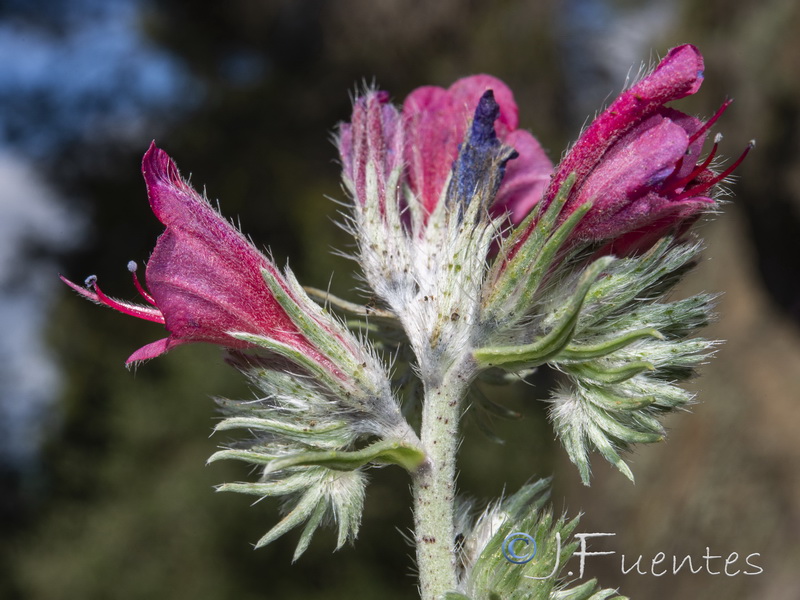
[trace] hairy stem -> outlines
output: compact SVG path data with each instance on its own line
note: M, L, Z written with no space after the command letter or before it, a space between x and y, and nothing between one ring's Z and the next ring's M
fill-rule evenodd
M470 378L463 369L451 372L436 385L426 386L421 429L421 442L428 459L415 473L413 480L415 539L421 598L425 600L435 600L447 592L456 590L456 568L454 514L456 459L458 443L458 423L462 408L462 400L468 387Z

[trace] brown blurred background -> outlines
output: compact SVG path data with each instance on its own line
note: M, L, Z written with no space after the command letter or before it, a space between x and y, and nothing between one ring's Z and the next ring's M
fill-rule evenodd
M495 426L508 441L495 445L467 422L459 482L463 492L483 502L534 477L554 475L554 509L585 513L579 530L617 534L594 542L591 549L618 554L587 559L588 574L634 598L795 600L800 594L800 240L800 5L795 0L644 2L604 0L438 0L236 0L203 4L184 0L0 0L0 306L4 336L0 348L0 598L46 600L99 599L416 598L412 553L400 534L411 525L408 479L396 469L374 471L358 543L332 555L332 533L319 536L297 564L289 566L295 535L256 552L250 547L278 518L278 504L213 493L213 484L254 477L239 464L203 464L225 437L208 435L216 417L212 396L246 397L250 392L213 347L185 347L129 372L122 365L131 351L161 335L161 329L82 302L55 281L59 271L79 281L95 272L107 293L133 299L126 261L145 262L161 228L149 211L139 169L140 157L154 137L180 167L259 243L270 246L279 265L290 259L302 281L356 300L351 264L329 253L351 243L332 221L341 192L330 132L349 115L349 94L366 80L390 91L397 102L419 84L446 85L470 73L489 72L505 80L515 92L522 120L556 161L587 119L622 88L625 78L681 42L695 43L706 57L706 81L700 93L679 106L687 112L710 116L728 95L736 100L714 130L723 132L722 153L736 157L752 137L759 143L738 172L724 214L698 228L708 243L704 261L679 290L721 292L718 321L705 334L727 341L692 385L699 398L691 412L670 416L668 440L630 454L635 486L597 459L592 486L584 489L546 421L547 377L536 386L485 390L525 413L525 420ZM759 576L621 574L620 559L650 561L658 552L701 560L705 551L724 556L758 554Z

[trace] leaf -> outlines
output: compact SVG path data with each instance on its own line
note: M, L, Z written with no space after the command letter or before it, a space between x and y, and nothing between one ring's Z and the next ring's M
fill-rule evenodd
M478 348L473 351L473 356L481 368L500 367L509 370L527 368L543 364L563 351L571 340L585 299L597 277L615 260L611 257L603 257L591 264L582 274L574 292L565 307L563 316L550 331L532 343L523 345L488 347Z
M350 471L361 467L371 462L382 464L396 464L410 471L415 470L425 459L425 453L418 448L398 441L384 440L357 451L338 451L310 452L298 453L275 459L268 463L266 473L272 472L293 467L315 465L341 471Z

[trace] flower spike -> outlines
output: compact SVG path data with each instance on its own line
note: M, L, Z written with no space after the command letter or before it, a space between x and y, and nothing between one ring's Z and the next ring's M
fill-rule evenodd
M225 360L248 378L254 395L245 400L216 398L222 417L214 431L241 432L208 459L246 461L258 474L258 481L227 483L217 490L283 498L283 517L256 543L257 548L301 527L294 560L306 550L315 531L328 521L338 526L337 548L358 534L369 467L402 466L411 476L420 595L425 599L529 598L623 599L589 581L568 589L560 571L579 544L568 539L578 524L544 509L549 481L531 483L478 516L455 496L462 416L517 418L521 415L472 390L477 377L494 384L511 384L546 366L560 382L549 398L548 413L556 435L585 484L590 484L590 453L597 452L632 481L634 473L622 457L633 445L663 440L662 415L692 403L693 393L679 387L714 351L717 342L691 336L712 318L714 297L706 293L671 301L669 291L697 261L703 245L682 235L703 212L716 205L715 188L743 162L753 143L726 168L716 169L722 136L710 132L732 101L728 100L706 121L667 106L698 91L703 81L703 58L693 45L671 49L655 69L621 94L583 132L555 170L532 135L520 129L513 94L501 81L485 74L461 79L446 89L428 86L413 91L400 108L391 104L389 94L370 87L354 100L351 121L340 125L336 138L345 188L352 201L343 226L355 237L356 258L370 301L363 307L302 286L288 268L281 270L186 182L169 156L152 144L141 164L151 208L164 227L140 281L136 261L127 263L133 285L144 300L137 304L108 297L92 274L83 286L61 279L88 300L164 326L168 335L133 352L127 363L153 358L185 343L208 342L225 348ZM350 312L352 320L340 322L328 309ZM501 443L486 422L477 427ZM392 358L388 367L373 348ZM714 137L709 153L703 150L707 137ZM527 543L531 555L518 554Z

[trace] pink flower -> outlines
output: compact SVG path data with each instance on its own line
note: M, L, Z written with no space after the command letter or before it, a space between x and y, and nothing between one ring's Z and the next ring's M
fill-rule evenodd
M494 124L498 140L516 150L518 156L506 164L504 178L493 203L493 211L496 216L508 211L513 222L519 223L541 198L553 167L539 144L529 132L518 129L518 112L511 90L501 81L488 75L475 75L457 81L448 89L431 86L418 88L405 99L401 114L389 103L386 92L369 92L355 102L351 123L341 125L338 143L346 178L352 181L356 201L364 204L367 192L367 165L378 166L376 184L381 203L385 202L386 192L385 186L390 174L396 169L405 167L405 179L427 216L433 211L443 196L446 184L479 103L487 90L492 90L500 112Z
M366 203L371 192L368 188L368 172L374 176L375 194L381 210L384 210L388 194L397 191L387 189L388 181L392 174L403 167L403 130L400 116L396 108L389 103L389 96L387 92L379 91L368 91L365 95L356 99L353 108L351 123L341 124L337 142L339 149L345 179L349 181L355 200L362 205Z
M514 148L520 156L508 162L503 180L493 204L493 211L496 215L508 210L514 223L520 222L541 198L552 170L552 164L535 138L527 131L518 129L518 110L511 90L500 80L488 75L474 75L457 81L446 90L440 87L428 86L416 89L407 97L403 105L403 117L406 134L404 156L409 168L408 180L412 190L418 197L428 214L433 211L440 199L447 179L479 102L486 90L492 90L500 110L495 125L496 136L503 143Z
M269 290L262 275L262 270L269 272L289 292L284 280L275 266L235 228L225 220L181 177L173 161L153 143L145 155L142 167L151 207L157 218L167 227L159 238L146 268L147 293L135 276L136 263L129 264L137 288L150 306L138 305L113 299L104 294L97 285L95 276L88 279L84 288L62 278L67 284L86 298L132 316L164 324L170 336L140 348L128 358L127 363L153 358L179 345L194 342L209 342L232 348L246 348L249 344L230 336L230 332L243 332L267 337L292 347L323 362L328 362L302 334Z
M562 213L562 219L586 202L594 204L573 233L573 239L587 241L612 240L613 251L623 253L647 247L670 230L682 230L716 202L710 195L711 188L731 173L746 155L747 151L725 172L718 174L709 167L717 149L717 143L704 161L698 162L708 130L727 107L728 102L707 122L664 106L667 102L683 98L698 91L703 79L703 58L693 45L683 45L669 51L653 72L623 93L598 117L591 123L556 169L553 179L544 195L545 206L552 201L569 175L575 173L576 179Z

